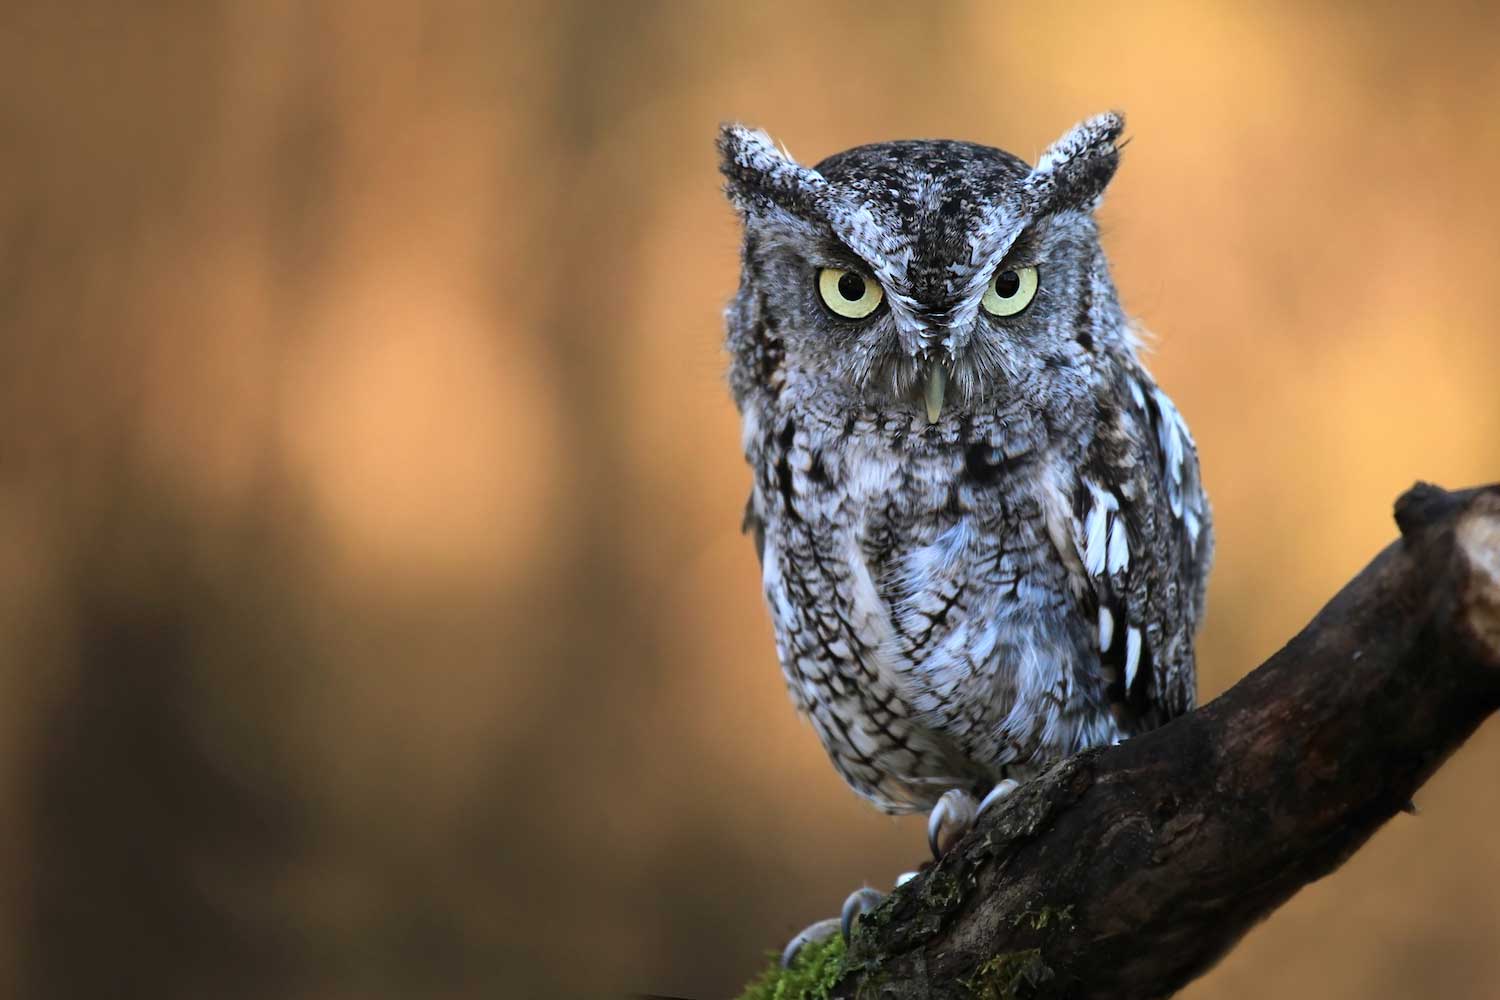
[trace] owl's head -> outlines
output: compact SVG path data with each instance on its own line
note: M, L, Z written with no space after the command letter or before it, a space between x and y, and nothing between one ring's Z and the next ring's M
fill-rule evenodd
M1081 393L1094 356L1126 336L1091 216L1118 164L1123 117L1109 113L1079 123L1048 149L1034 167L1005 151L964 142L931 140L892 142L858 147L829 157L811 168L798 164L763 132L729 124L721 130L719 145L728 194L745 222L744 267L739 297L731 312L731 347L736 356L736 390L770 382L775 390L839 396L841 405L916 408L933 421L981 401L1010 396L1054 395L1072 379Z

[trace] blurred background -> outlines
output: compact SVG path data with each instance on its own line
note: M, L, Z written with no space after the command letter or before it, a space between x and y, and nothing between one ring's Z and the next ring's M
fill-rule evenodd
M723 373L721 311L737 282L737 226L719 191L712 137L724 118L766 126L805 162L868 140L941 135L1001 145L1031 159L1077 118L1114 106L1129 112L1131 143L1101 216L1126 305L1159 335L1149 363L1197 432L1220 539L1200 657L1202 699L1212 698L1276 649L1394 534L1390 502L1417 477L1456 487L1500 478L1498 13L1484 6L1189 3L1129 8L988 4L382 3L205 0L201 3L9 2L0 20L0 991L23 997L535 997L649 991L700 998L730 996L790 934L864 882L882 887L924 855L921 819L886 819L845 789L786 699L740 513L748 482ZM1500 732L1492 723L1422 790L1420 818L1398 818L1340 872L1301 893L1196 985L1188 998L1486 996L1500 995L1500 784L1492 779Z

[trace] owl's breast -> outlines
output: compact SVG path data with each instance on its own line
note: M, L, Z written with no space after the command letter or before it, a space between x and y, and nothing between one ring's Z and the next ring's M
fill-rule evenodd
M968 417L934 426L905 413L894 415L865 415L836 427L787 417L764 443L759 478L773 525L784 535L783 552L816 550L822 559L855 564L850 570L866 576L896 634L911 633L903 651L913 656L971 614L994 612L994 596L1003 589L1016 602L1028 603L1038 586L1065 587L1069 570L1058 550L1054 521L1060 502L1053 468L1070 460L1047 441L1042 421L1020 414Z
M1031 756L1051 725L1047 698L1056 678L1069 675L1080 644L1068 568L1049 529L1052 454L1031 425L995 420L965 426L962 440L949 428L915 424L904 434L860 433L858 424L832 435L786 420L765 437L756 481L766 523L765 582L788 684L798 705L809 713L846 777L885 802L926 802L928 787L891 786L892 774L932 782L937 791Z

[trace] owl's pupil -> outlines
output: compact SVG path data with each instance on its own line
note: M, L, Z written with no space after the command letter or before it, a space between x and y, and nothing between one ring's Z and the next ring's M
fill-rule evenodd
M862 299L865 293L865 281L861 276L853 272L845 272L839 279L837 287L840 294L848 301L856 302Z
M995 282L996 293L1003 298L1008 298L1014 296L1020 288L1020 277L1014 270L1007 269L997 275Z

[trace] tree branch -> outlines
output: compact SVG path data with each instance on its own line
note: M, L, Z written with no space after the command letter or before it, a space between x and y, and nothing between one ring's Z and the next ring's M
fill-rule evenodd
M1402 534L1331 601L1286 647L1212 703L1145 736L1065 760L1006 799L951 852L860 920L830 997L928 998L1009 996L1141 998L1168 995L1205 971L1252 926L1308 883L1334 870L1410 800L1415 791L1500 703L1500 485L1455 493L1420 484L1401 497L1395 512Z

